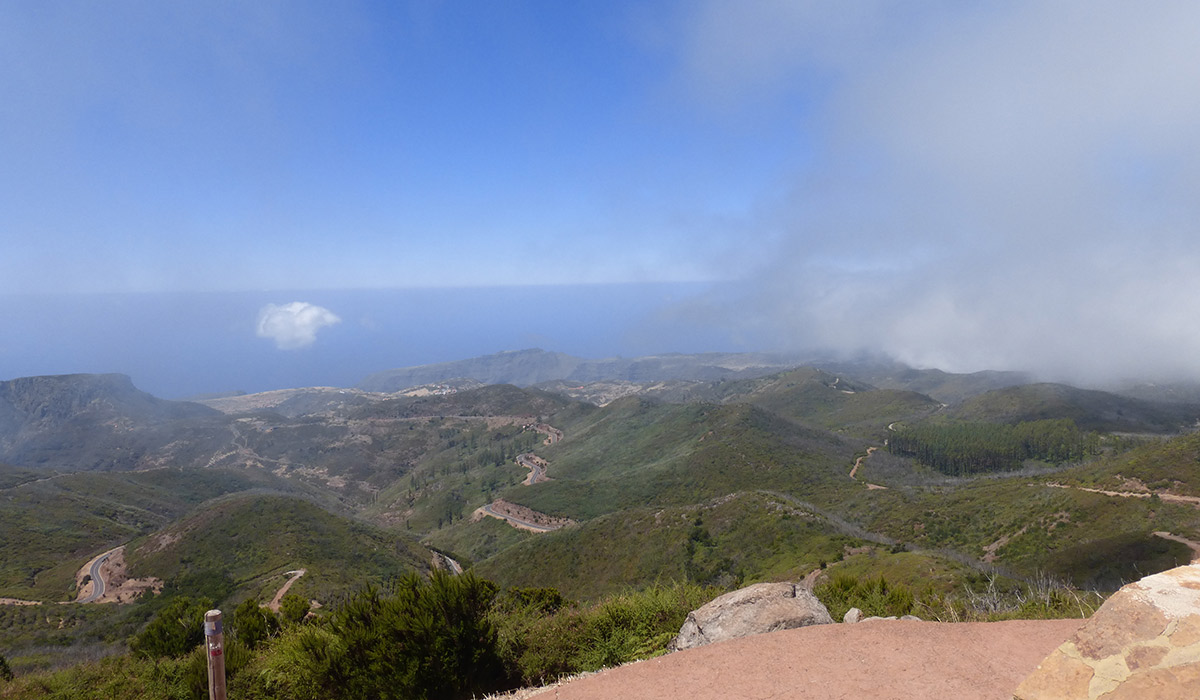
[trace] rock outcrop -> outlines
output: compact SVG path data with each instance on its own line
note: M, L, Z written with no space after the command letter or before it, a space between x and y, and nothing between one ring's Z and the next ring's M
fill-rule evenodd
M1124 587L1108 600L1076 634L1047 657L1037 669L1021 683L1013 696L1018 700L1095 700L1192 699L1200 697L1200 564L1192 564L1147 577Z
M833 622L826 608L808 591L798 584L785 582L756 584L718 597L688 615L678 635L668 646L673 651L697 647L716 642L775 631Z

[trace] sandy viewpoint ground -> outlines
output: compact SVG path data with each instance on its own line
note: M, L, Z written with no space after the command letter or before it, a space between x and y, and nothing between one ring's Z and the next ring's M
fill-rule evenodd
M913 699L960 700L1009 700L1018 684L1051 652L1076 631L1085 620L1021 621L988 623L943 623L912 621L877 621L854 624L830 624L783 631L706 646L620 667L523 696L538 700L607 700L615 698L654 700Z

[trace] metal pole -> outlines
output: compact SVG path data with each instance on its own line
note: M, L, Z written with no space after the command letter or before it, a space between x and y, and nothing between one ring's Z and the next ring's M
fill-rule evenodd
M227 700L226 689L222 615L221 610L209 610L205 615L205 630L209 687L209 700Z

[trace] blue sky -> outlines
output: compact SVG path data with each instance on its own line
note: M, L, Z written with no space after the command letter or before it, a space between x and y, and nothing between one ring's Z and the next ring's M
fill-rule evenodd
M1193 2L1117 3L698 0L643 2L505 1L164 3L12 2L0 5L0 290L11 319L27 294L264 292L278 308L317 297L289 291L722 281L660 312L730 339L721 349L825 348L882 351L919 366L1034 369L1056 377L1200 375L1200 41L1200 6ZM319 344L348 314L331 307L310 343ZM244 312L251 329L265 305Z
M725 241L705 242L693 221L744 214L757 195L806 158L812 141L800 126L803 104L745 120L709 109L681 81L671 44L655 34L674 31L686 19L680 6L545 2L213 3L18 4L3 10L7 102L3 117L5 208L18 249L3 283L7 288L94 291L376 287L709 279L728 276L708 258ZM52 281L40 272L49 264L73 273Z

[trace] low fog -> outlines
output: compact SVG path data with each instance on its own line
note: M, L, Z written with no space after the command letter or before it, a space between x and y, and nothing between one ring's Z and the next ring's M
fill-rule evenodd
M799 170L737 225L741 245L762 252L744 276L740 294L702 302L682 313L715 318L781 346L880 351L917 366L969 371L988 368L1032 370L1047 378L1093 383L1125 377L1200 377L1200 102L1195 93L1200 81L1200 6L1190 2L1116 3L856 3L851 13L840 3L711 3L691 20L689 41L680 49L690 88L698 99L738 120L798 92L821 95L808 127L821 133L812 165Z
M1070 383L1200 378L1200 2L1154 2L727 0L469 3L149 4L123 0L105 6L76 1L51 6L0 5L0 95L0 203L5 225L0 275L0 376L91 370L183 374L170 354L136 355L143 347L188 347L240 386L346 381L346 374L534 346L592 357L713 350L885 354L917 367L1023 370ZM341 291L378 295L342 301Z

